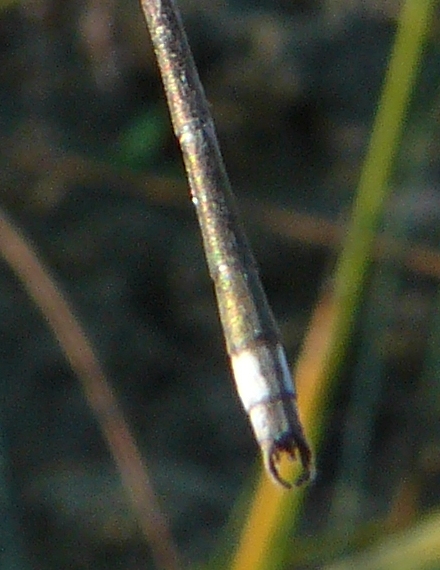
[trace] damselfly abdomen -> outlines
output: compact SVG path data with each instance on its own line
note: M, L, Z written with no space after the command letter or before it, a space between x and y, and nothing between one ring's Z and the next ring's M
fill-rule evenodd
M210 273L214 283L220 316L238 392L251 422L257 440L262 451L265 465L271 476L283 486L291 486L279 476L277 461L283 452L294 458L298 451L304 473L297 479L297 485L307 481L311 475L311 454L298 417L295 392L277 327L261 283L254 258L239 220L234 198L224 166L210 112L177 8L173 0L141 0L162 76L175 133L180 143L193 200L197 213Z

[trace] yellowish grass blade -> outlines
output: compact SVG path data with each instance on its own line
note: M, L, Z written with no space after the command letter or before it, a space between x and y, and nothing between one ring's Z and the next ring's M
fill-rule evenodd
M434 0L406 0L400 13L397 32L376 117L369 148L361 175L357 194L343 252L336 271L334 295L331 300L323 300L318 307L296 373L300 412L307 433L317 448L321 440L325 423L325 407L330 395L332 384L344 355L362 290L365 276L372 254L376 230L389 189L389 179L398 149L405 117L416 76L424 42L427 35L429 19ZM288 559L289 549L287 538L293 531L299 516L303 493L298 491L288 494L276 489L263 474L249 512L237 552L231 566L232 570L273 570L282 568ZM284 478L292 479L294 465L282 465Z

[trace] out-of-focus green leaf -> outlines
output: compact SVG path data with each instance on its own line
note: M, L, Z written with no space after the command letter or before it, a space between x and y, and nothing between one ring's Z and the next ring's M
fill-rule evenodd
M388 537L362 554L348 558L341 562L327 566L324 570L350 570L357 568L364 570L434 570L439 568L440 564L440 513L437 512L405 531L396 535Z
M152 109L136 117L133 121L120 135L118 142L117 160L125 165L138 170L144 170L155 161L164 145L169 132L169 128L162 112Z

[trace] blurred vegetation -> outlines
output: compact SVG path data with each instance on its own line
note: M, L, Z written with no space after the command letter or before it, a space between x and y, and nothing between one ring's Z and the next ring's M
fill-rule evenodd
M213 112L226 163L257 256L268 295L281 326L292 365L305 338L308 360L298 363L300 405L309 425L322 418L316 480L303 497L291 492L281 524L284 568L440 568L440 555L437 537L440 475L439 248L439 109L440 49L438 12L433 10L399 149L395 157L375 250L366 257L370 265L352 313L352 332L343 342L343 357L331 397L307 381L332 317L327 304L334 264L341 247L374 124L401 6L399 1L295 0L272 2L180 0L186 27ZM173 137L157 71L139 4L114 0L33 0L0 3L1 118L0 189L3 208L32 243L60 286L93 346L134 434L186 566L225 567L225 555L234 553L254 507L263 521L271 517L274 490L256 478L259 460L252 434L233 389L212 290L176 144ZM0 535L0 569L128 569L153 567L149 546L142 535L86 397L49 327L6 262L0 272L1 355L0 490L3 517ZM295 502L294 525L286 524ZM250 537L258 545L263 531Z

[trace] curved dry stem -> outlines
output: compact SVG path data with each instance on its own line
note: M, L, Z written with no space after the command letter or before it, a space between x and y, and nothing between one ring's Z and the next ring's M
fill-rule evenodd
M81 382L85 397L97 421L119 471L123 485L129 496L140 526L151 548L153 556L158 567L168 570L178 570L180 566L166 518L161 511L145 466L116 399L86 336L64 297L47 270L38 258L33 248L8 219L5 213L0 210L0 254L18 277L31 298L41 311L57 339L67 359Z

